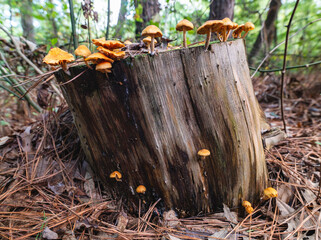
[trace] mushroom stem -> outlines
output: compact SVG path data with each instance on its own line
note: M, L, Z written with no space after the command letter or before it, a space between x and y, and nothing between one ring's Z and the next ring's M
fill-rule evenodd
M223 42L225 42L227 38L227 33L225 28L223 28L222 31L223 38Z
M186 48L187 48L186 35L186 31L184 27L183 32L183 47Z
M231 30L232 29L229 29L226 35L226 40L227 40L230 34Z
M68 71L67 63L64 61L62 61L61 65L62 69L66 72Z
M84 61L86 65L89 69L93 70L93 69L88 63L85 59L85 57L83 57Z
M208 31L207 36L205 44L205 51L208 49L211 37L211 32L209 29L209 33Z
M244 39L248 33L250 31L245 31L245 34L241 37Z
M216 33L216 34L220 42L224 41L223 40L221 35L217 32Z
M150 52L151 55L154 55L154 35L152 35L151 38Z

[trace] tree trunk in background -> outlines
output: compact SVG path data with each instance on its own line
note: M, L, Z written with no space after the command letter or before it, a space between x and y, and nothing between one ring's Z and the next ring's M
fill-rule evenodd
M23 31L23 37L33 42L35 42L34 35L34 29L32 11L33 13L32 6L32 0L21 0L20 15L21 13L21 24Z
M119 13L118 17L117 26L116 24L115 29L114 38L120 39L124 40L125 39L122 39L123 31L123 26L126 19L127 9L128 4L128 0L121 0L121 4Z
M249 63L251 64L253 60L258 54L259 53L263 43L265 44L265 53L269 52L270 47L272 43L276 36L276 28L275 23L277 19L278 12L281 6L281 0L271 0L266 20L264 22L260 32L251 50L249 57Z
M143 29L147 26L148 22L153 19L154 16L160 12L160 5L158 1L159 0L134 0L136 12L135 18L136 27L135 34L137 39L141 38L141 33Z
M209 20L220 20L226 17L230 18L233 22L234 12L234 10L235 0L212 0L214 1L209 1L211 2L210 7Z
M241 200L245 199L254 203L258 201L262 192L267 184L267 173L260 131L260 109L254 93L247 63L243 39L233 41L213 44L210 51L204 51L203 46L164 52L151 56L146 54L114 62L111 74L106 75L88 68L84 65L70 68L70 76L61 71L55 75L59 82L69 82L61 87L74 119L84 151L96 173L105 185L105 191L109 192L111 197L119 199L124 203L124 207L133 212L138 212L138 199L142 200L142 211L147 210L152 203L161 198L158 207L163 210L172 208L183 214L192 215L220 210L224 202L230 207L241 207ZM204 147L210 150L211 156L201 159L196 153ZM122 182L109 178L109 174L116 170L122 173ZM148 189L144 195L138 195L135 190L141 183Z

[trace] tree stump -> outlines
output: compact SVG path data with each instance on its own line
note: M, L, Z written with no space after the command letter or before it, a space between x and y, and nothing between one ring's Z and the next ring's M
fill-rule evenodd
M163 52L153 56L145 54L115 62L111 74L106 75L83 66L70 67L71 77L60 71L56 75L75 121L83 148L90 163L112 197L123 200L130 210L136 211L139 198L145 200L147 208L154 201L161 197L160 207L179 210L189 215L218 210L224 203L231 207L239 207L242 200L257 201L267 183L267 173L260 131L260 109L254 94L249 72L243 39L234 41L212 44L209 51L204 51L204 47L200 46ZM110 173L117 170L122 174L122 182L109 178ZM210 150L211 156L202 159L196 154L203 148ZM141 184L147 187L146 194L137 194L135 188Z

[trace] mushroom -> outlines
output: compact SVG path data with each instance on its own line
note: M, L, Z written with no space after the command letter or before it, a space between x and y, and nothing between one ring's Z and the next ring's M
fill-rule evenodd
M231 30L235 26L233 22L228 18L225 18L221 21L223 21L223 26L222 24L221 30L223 37L223 42L225 42L226 41Z
M83 57L84 61L88 68L92 69L87 62L86 60L85 62L85 58L89 56L91 53L91 51L84 45L79 45L77 49L74 52L76 56L80 56Z
M263 200L267 200L271 198L274 198L278 196L278 192L273 188L271 187L269 187L265 189L263 195Z
M129 45L133 43L132 42L128 40L127 39L124 43L125 45Z
M104 61L109 61L107 62L113 63L114 61L103 54L101 53L94 53L90 55L84 60L86 61L90 61L95 64L97 64Z
M245 207L246 212L249 214L253 213L254 210L252 206L248 206L250 207Z
M113 49L125 47L125 45L119 41L115 40L105 40L104 36L103 38L96 39L92 39L92 42L97 46L102 46L108 49Z
M96 65L96 71L99 71L103 73L111 73L112 64L110 62L104 61L106 62L102 62ZM117 172L116 174L120 172L115 171Z
M186 31L188 31L193 30L194 26L191 22L186 19L184 19L179 22L178 23L176 26L176 30L179 31L183 31L183 47L186 48L187 48L186 35Z
M239 25L236 29L235 28L232 34L234 39L242 37L241 36L241 34L244 30L244 24Z
M122 175L120 172L116 171L115 171L111 173L109 177L111 178L115 178L117 181L121 181ZM96 67L96 71L97 69L98 64ZM110 64L109 61L108 63Z
M125 52L123 51L115 52L101 46L99 46L98 48L97 46L97 50L101 53L113 59L121 59L125 57Z
M51 49L50 50L47 55L43 58L43 62L47 64L52 66L61 65L62 68L66 73L68 69L67 64L68 63L73 62L75 59L73 55L56 47Z
M211 21L206 21L202 26L197 29L197 34L204 35L206 34L207 35L205 43L205 50L207 50L210 42L211 35L211 31L212 25Z
M145 38L144 37L143 41L147 46L148 50L150 50L151 41L151 37L150 36ZM158 43L157 42L154 38L154 44Z
M217 35L218 38L222 43L223 39L221 35L220 37L219 31L221 28L223 24L223 21L221 20L213 20L211 21L212 25L211 32L215 32Z
M255 28L254 24L250 22L246 22L244 25L244 29L245 33L242 38L244 39L248 33L250 31L255 29Z
M242 206L246 208L247 207L251 207L252 206L250 202L244 200L242 203Z
M206 149L202 149L198 151L198 155L201 156L202 159L204 159L208 156L210 156L210 151Z
M136 192L142 194L144 194L146 191L146 187L144 185L140 185L136 188Z
M154 39L157 37L162 37L162 33L160 29L156 26L154 25L150 25L146 27L142 32L142 36L147 37L145 36L150 36L151 38L151 43L150 54L153 55L154 55Z

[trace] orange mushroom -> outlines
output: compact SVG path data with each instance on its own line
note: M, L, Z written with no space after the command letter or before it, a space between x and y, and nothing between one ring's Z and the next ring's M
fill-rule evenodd
M96 65L96 71L99 71L103 73L111 73L112 64L111 63L106 61L107 62L102 62Z
M139 193L144 194L146 191L146 187L144 185L140 185L136 188L136 192Z
M146 27L142 32L142 36L146 36L144 37L150 36L151 38L150 54L153 55L154 55L154 39L157 37L162 37L162 33L160 29L156 26L154 25L150 25Z
M97 50L101 53L105 55L110 58L115 59L121 59L125 57L125 52L123 51L115 52L101 46L100 46L96 48L98 49Z
M68 63L73 62L75 59L73 55L67 52L62 50L59 48L52 48L48 53L43 59L43 62L49 65L55 66L57 65L61 65L62 68L66 73L68 69L67 64Z
M183 31L183 47L186 48L187 48L186 35L186 31L188 31L193 30L194 26L191 22L186 19L184 19L179 22L178 23L176 26L176 30L179 31Z
M84 61L88 68L92 69L87 62L86 60L85 62L85 58L89 56L91 53L91 52L85 45L81 45L74 51L76 52L74 52L76 56L80 56L83 57Z
M106 61L111 63L115 62L114 61L103 54L101 53L94 53L90 55L84 60L86 61L90 61L95 64L97 64L101 62Z
M119 171L115 171L110 174L110 178L114 178L118 181L122 181L120 180L122 177L122 175ZM96 67L96 71L97 69L98 64ZM108 63L111 65L109 62Z

